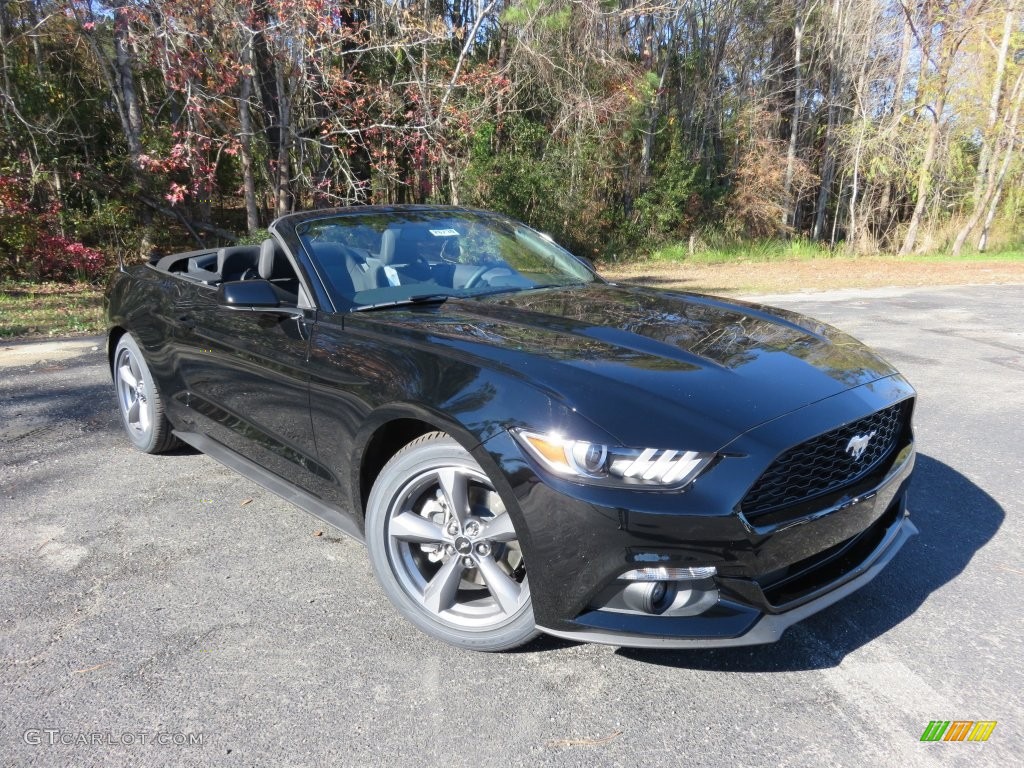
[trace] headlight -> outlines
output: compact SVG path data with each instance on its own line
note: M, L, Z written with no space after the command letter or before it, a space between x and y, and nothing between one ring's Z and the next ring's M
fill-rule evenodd
M514 428L511 433L533 458L553 473L588 483L621 487L680 488L694 480L710 463L714 457L713 453L650 448L646 449L625 448L569 439L556 434L541 434Z

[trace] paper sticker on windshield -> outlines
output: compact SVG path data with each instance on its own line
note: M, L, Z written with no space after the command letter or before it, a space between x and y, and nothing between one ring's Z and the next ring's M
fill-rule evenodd
M459 232L454 229L430 229L429 231L433 236L438 237L446 237L459 236Z

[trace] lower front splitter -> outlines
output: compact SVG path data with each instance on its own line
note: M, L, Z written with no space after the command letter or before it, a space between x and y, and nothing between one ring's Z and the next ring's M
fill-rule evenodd
M657 626L663 629L661 634L612 631L600 626L570 631L552 629L538 625L538 629L550 635L573 641L607 644L623 647L676 649L729 647L755 645L776 642L789 627L850 595L874 579L895 556L902 547L918 530L911 520L905 516L896 522L872 555L851 571L833 588L812 600L784 613L763 615L752 623L743 616L754 610L744 611L741 605L726 604L721 607L737 617L720 626L728 626L734 622L741 622L746 626L736 635L670 636L664 633L671 630L666 623L686 621L692 622L705 616L688 619L665 619L666 624L659 624L658 616L642 617L645 630ZM718 616L713 614L708 617L709 630L713 628L717 620L727 619L726 615ZM596 624L594 614L578 618L577 623L587 619Z

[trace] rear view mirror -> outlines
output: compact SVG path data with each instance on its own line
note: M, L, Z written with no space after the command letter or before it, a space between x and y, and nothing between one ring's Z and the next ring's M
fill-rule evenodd
M217 301L220 306L230 309L257 311L267 309L276 309L281 305L277 294L270 282L260 279L247 280L222 283L218 289Z

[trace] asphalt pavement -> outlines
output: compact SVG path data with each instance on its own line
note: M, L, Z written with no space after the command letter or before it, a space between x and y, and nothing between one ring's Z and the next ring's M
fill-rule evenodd
M648 652L541 639L518 652L494 655L458 651L420 634L391 608L372 577L366 551L201 454L189 451L154 458L133 450L122 435L100 339L45 344L0 344L0 765L523 766L555 765L866 766L1013 765L1024 755L1024 556L1022 433L1024 410L1024 286L973 286L947 289L889 289L771 297L772 302L830 322L875 346L918 387L917 431L920 456L910 503L920 533L870 586L790 630L776 645L713 651ZM920 736L931 720L998 721L988 741L921 743Z

